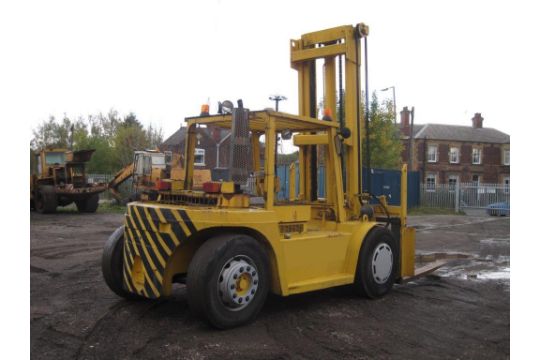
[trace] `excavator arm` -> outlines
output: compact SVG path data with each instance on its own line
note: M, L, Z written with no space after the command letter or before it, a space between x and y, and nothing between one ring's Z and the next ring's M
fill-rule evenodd
M118 187L128 179L133 176L134 167L134 163L130 163L123 168L115 174L114 178L108 183L108 187L111 194L120 204L122 199L122 198Z

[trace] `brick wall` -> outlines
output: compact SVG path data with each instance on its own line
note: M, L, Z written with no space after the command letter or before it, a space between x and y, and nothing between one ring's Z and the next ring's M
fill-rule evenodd
M509 149L509 144L493 144L462 142L438 141L434 140L414 139L414 152L413 170L421 171L424 178L427 173L437 173L439 183L447 183L449 175L458 175L461 182L471 182L473 175L479 175L482 183L501 183L510 173L510 166L502 165L504 149ZM434 163L425 162L427 146L436 144L438 147L438 161ZM460 148L459 163L455 164L449 162L449 153L451 146ZM481 164L472 164L472 152L473 148L478 148L482 149L482 155ZM404 162L407 162L409 152L403 151L402 156ZM407 147L407 140L403 140L404 147Z

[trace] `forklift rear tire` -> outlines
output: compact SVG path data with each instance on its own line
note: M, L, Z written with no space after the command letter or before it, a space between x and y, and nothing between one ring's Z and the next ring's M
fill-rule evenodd
M241 234L228 234L215 237L208 240L197 250L189 266L187 276L187 296L190 309L195 313L203 317L213 326L222 329L230 328L248 323L254 320L264 304L270 287L269 263L265 249L259 242L249 236Z
M40 213L55 213L57 206L57 200L54 186L48 185L40 186L36 194L35 209Z
M102 273L105 281L109 288L117 295L126 299L137 299L141 297L136 294L131 293L124 289L123 284L123 257L124 235L124 227L120 226L114 231L105 244L102 256Z
M397 272L398 256L395 239L390 231L381 227L376 227L369 232L363 242L358 261L354 285L355 290L360 294L371 299L382 297L390 291L395 281Z
M99 205L99 196L100 195L96 194L86 199L75 201L76 205L79 212L92 213L96 212L97 209Z

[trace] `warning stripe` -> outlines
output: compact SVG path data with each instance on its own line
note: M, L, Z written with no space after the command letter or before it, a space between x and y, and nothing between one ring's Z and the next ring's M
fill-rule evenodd
M185 224L178 211L174 210L171 210L171 214L172 214L176 221L179 225L182 231L186 238L190 236L192 234L191 233L187 225Z
M123 257L123 270L124 284L129 292L134 292L135 288L132 283L131 280L131 264L129 261L127 253L127 248L128 247L124 246ZM125 238L124 242L125 244L126 240Z
M139 242L144 242L144 237L143 235L144 231L139 231L140 227L136 225L136 220L130 216L126 216L126 228L131 241L127 241L127 247L130 253L140 257L143 265L144 285L143 289L138 293L148 298L158 298L161 293L161 273L159 274L160 280L156 279L157 284L153 281L154 275L157 272L152 271L152 267L149 263L146 256L148 256L144 251L146 248L145 244L139 244Z
M198 231L185 210L133 205L128 207L125 224L126 243L125 250L125 257L124 282L127 289L132 292L136 292L146 297L153 298L159 297L162 291L165 268L168 260L177 247L186 240L188 236ZM138 292L134 285L131 271L135 255L139 256L142 262L145 281L142 289ZM171 226L165 231L161 231L161 224L167 224Z
M124 233L126 237L124 241L124 280L126 286L130 292L135 293L142 294L138 291L133 282L131 269L132 269L134 261L134 255L131 249L131 242L133 239L131 232L126 226Z
M155 254L153 250L148 253L148 249L152 250L152 242L149 238L149 233L145 231L136 218L132 218L128 220L134 224L134 228L135 232L139 235L139 242L146 255L148 255L149 260L152 266L152 269L156 269L160 273L160 277L164 270L165 262L160 263Z
M185 232L180 225L178 221L179 221L174 215L172 211L169 209L161 209L162 212L165 217L165 218L170 225L171 223L172 231L177 236L180 241L184 240L187 236Z
M142 239L145 249L149 259L153 266L155 268L159 271L160 275L164 272L165 265L165 261L159 251L153 251L154 248L157 249L156 242L152 231L148 222L145 223L144 217L141 217L137 209L135 209L136 217L136 221L141 229ZM150 250L148 254L148 249Z
M180 239L177 237L182 235L176 233L173 231L169 232L171 233L161 233L167 235L166 237L170 239L170 241L172 241L174 245L174 247L178 246L180 243ZM165 223L169 223L169 222L165 217L160 208L153 208L153 210L157 216L160 222ZM171 224L171 229L173 226L171 222Z
M160 292L156 289L161 287L160 284L157 287L153 282L150 275L153 273L152 268L149 263L148 260L144 254L143 250L145 249L145 246L140 244L136 241L132 242L129 242L128 245L130 248L130 250L141 258L143 266L143 272L145 279L145 287L147 291L147 297L155 298L159 296ZM135 228L137 234L139 239L141 238L140 232ZM131 218L127 218L131 221L134 220ZM147 283L150 285L147 289ZM131 235L133 236L133 232Z
M171 240L172 245L168 245L164 239L159 231L159 222L153 220L152 215L151 217L150 209L146 208L140 210L146 215L148 221L147 223L151 228L153 233L157 239L158 250L161 254L164 259L168 258L172 253L172 251L175 247Z
M191 234L192 234L198 231L197 230L194 224L189 217L185 210L179 210L180 215L187 226L188 227Z

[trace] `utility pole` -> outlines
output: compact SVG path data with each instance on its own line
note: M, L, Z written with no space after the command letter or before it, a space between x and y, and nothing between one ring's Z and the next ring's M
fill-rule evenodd
M269 100L275 101L275 110L278 111L279 111L279 102L283 100L287 100L287 97L281 95L277 95L277 94L269 97Z
M393 99L394 117L394 123L397 124L397 116L396 103L395 86L391 86L381 90L382 91L386 91L390 89L392 89Z
M414 133L414 122L415 110L414 105L411 110L411 120L409 136L409 160L408 167L409 171L413 171L413 162L414 148L413 150L414 143L413 139Z

